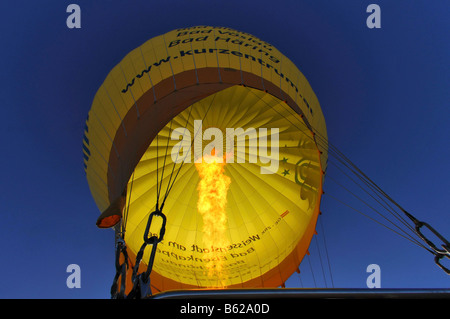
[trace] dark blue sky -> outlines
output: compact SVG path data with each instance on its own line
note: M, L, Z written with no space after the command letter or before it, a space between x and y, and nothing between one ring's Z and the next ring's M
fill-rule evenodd
M306 76L319 99L326 119L330 141L357 165L383 189L415 216L428 222L449 239L450 223L449 116L450 2L434 0L406 1L283 0L275 1L198 1L47 1L4 2L0 4L1 60L2 156L1 200L2 232L0 298L107 298L114 274L114 240L112 231L96 229L95 222L99 212L93 200L84 174L81 150L84 122L96 91L110 70L130 51L152 37L176 28L197 25L213 25L226 26L250 33L272 44L293 61ZM328 197L327 193L340 195L336 185L326 179L322 218L335 287L366 288L366 266L373 263L381 266L381 284L383 288L449 288L450 280L433 262L431 254ZM295 273L287 287L324 287L321 270L316 270L314 283L307 263L302 263L302 282ZM66 8L71 2L81 6L81 29L67 29L66 24ZM66 266L73 263L81 266L81 289L66 288ZM368 29L366 8L372 2L381 6L381 29ZM313 267L319 267L314 238L310 256ZM338 178L339 174L330 165L328 175Z

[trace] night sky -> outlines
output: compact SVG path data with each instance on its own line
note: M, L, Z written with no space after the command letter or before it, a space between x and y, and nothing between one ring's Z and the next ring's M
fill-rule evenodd
M445 237L450 239L450 172L449 168L450 66L450 2L433 0L405 1L284 0L170 1L21 1L1 3L1 108L3 113L0 138L2 147L1 209L2 231L0 298L108 298L114 274L114 231L98 229L95 224L99 212L90 193L83 169L82 143L84 123L95 93L111 69L129 52L151 38L177 28L199 25L225 26L252 34L273 45L294 62L307 78L320 101L327 125L329 140L387 193L414 216L429 223ZM324 195L317 237L313 238L310 254L300 266L301 276L294 273L286 287L332 287L327 263L323 275L319 261L328 252L334 288L366 288L367 266L374 263L381 267L381 288L450 288L450 278L433 263L433 255L333 199L329 193L351 204L354 199L341 197L342 189L325 177ZM375 2L381 7L381 29L371 29L366 26L367 6ZM72 2L81 7L81 29L68 29L66 8ZM77 263L81 269L81 288L68 289L66 266ZM339 179L340 175L333 165L329 165L327 175ZM309 262L316 271L312 277ZM327 243L325 251L323 244L324 233Z

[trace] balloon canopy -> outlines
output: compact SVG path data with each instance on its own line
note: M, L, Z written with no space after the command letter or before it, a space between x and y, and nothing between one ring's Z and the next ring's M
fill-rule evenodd
M126 243L130 265L128 275L129 280L151 213L159 209L166 215L165 236L158 244L150 278L153 291L164 291L169 289L203 287L278 287L298 268L311 240L319 212L324 171L327 161L327 149L317 146L316 137L327 137L324 118L318 101L307 80L294 64L273 46L249 34L223 27L197 26L172 31L148 41L128 54L108 75L95 96L86 124L83 146L85 171L91 192L101 213L97 221L98 227L107 228L120 225L120 235ZM152 249L146 248L139 269L144 270ZM161 225L156 220L149 229L150 234L158 234Z

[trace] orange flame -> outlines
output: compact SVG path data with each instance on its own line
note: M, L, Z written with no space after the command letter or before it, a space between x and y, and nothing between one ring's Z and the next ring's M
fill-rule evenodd
M199 193L197 208L203 219L203 243L205 246L205 251L206 257L210 260L205 265L208 270L208 278L216 277L220 286L225 287L224 270L224 264L221 258L221 248L228 247L228 239L226 235L227 221L226 208L227 198L227 194L231 180L228 176L224 175L224 170L225 160L219 163L220 157L216 156L214 148L210 156L204 156L201 163L196 163L195 165L200 177L200 181L197 188ZM209 160L205 163L205 158Z

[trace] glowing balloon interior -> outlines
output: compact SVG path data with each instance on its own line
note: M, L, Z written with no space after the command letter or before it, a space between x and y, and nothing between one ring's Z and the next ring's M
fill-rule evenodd
M167 217L165 237L158 245L151 275L152 291L164 291L170 289L202 287L278 287L297 269L306 252L314 232L319 211L324 173L327 160L327 149L319 148L316 142L317 135L327 137L324 118L318 101L307 80L292 62L271 45L249 34L222 27L199 26L176 30L154 38L129 53L108 75L95 96L86 124L83 148L86 176L93 196L101 212L96 224L103 229L120 224L132 266L143 241L143 236L149 216L155 209L158 202L165 201L162 211ZM146 249L142 261L147 261L151 249ZM149 232L159 232L156 221ZM132 267L127 275L130 281Z

